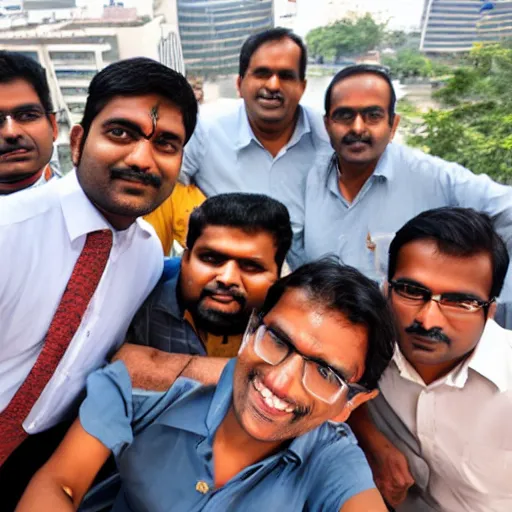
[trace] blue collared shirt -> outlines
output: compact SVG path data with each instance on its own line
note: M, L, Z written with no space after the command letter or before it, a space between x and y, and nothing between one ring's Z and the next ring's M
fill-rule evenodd
M314 162L318 151L326 150L330 147L321 114L303 106L299 106L299 115L296 127L290 140L274 158L260 143L251 129L243 101L239 101L235 109L216 117L201 117L192 137L186 147L181 172L182 181L195 183L207 197L221 193L236 192L262 193L281 201L288 208L292 221L292 226L296 227L303 208L304 190L306 175Z
M512 187L498 184L485 175L476 175L463 167L400 144L391 143L384 152L374 172L351 203L342 196L338 183L337 170L332 150L319 156L307 178L305 205L302 221L301 236L295 238L292 252L288 259L293 269L303 263L332 253L338 256L343 263L354 266L371 278L381 281L387 277L387 252L394 233L409 220L423 211L444 206L454 206L472 208L486 213L493 217L496 229L504 239L512 255ZM512 299L508 286L501 297L507 300Z
M316 429L292 441L287 448L246 468L219 489L214 488L213 443L215 432L225 416L231 403L233 374L236 360L232 360L225 369L217 387L203 387L196 382L180 377L167 393L146 392L132 389L130 379L124 364L119 361L93 374L88 378L87 397L80 408L80 420L83 428L115 453L123 485L111 512L163 511L184 512L255 512L268 511L293 512L305 510L337 512L352 496L374 487L370 467L347 425L325 423Z

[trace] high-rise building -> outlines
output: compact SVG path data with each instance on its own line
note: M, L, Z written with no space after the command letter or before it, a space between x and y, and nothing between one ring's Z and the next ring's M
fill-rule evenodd
M420 49L425 52L432 53L468 52L475 42L493 42L512 37L512 1L508 0L503 1L484 2L480 0L425 0L422 24L422 31Z
M205 75L212 74L217 75L237 72L240 49L245 39L251 34L273 27L273 0L177 0L177 15L183 52L187 73Z

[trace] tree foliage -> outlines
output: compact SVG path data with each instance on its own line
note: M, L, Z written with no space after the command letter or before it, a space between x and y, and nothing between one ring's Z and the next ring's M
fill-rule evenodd
M451 161L455 161L477 173L484 173L501 182L512 184L512 87L512 48L507 44L479 44L474 46L463 65L455 71L444 87L435 95L443 106L444 110L432 110L424 115L422 130L409 138L409 142L420 147L430 153Z
M385 24L378 24L369 13L362 17L356 18L346 18L339 20L332 24L327 26L314 29L307 34L306 39L308 50L313 57L320 57L327 60L339 60L343 58L365 53L376 48L382 43L385 29Z
M382 64L389 68L391 74L395 79L423 78L443 75L450 72L450 68L443 64L429 59L417 49L411 48L404 48L397 51L395 55L391 56L384 56L382 59Z

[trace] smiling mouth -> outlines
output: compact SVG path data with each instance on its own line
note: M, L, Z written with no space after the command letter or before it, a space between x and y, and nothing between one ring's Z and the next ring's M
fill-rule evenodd
M253 387L265 405L265 412L269 413L274 416L288 415L294 413L295 407L290 402L283 400L278 397L267 387L263 383L261 379L256 375L252 381Z
M22 148L20 149L15 149L11 151L6 151L0 154L0 160L4 160L19 159L17 158L23 159L27 154L31 152L31 150L29 149Z
M278 98L266 97L259 96L257 99L258 103L262 106L266 108L277 108L281 107L284 103L282 99Z

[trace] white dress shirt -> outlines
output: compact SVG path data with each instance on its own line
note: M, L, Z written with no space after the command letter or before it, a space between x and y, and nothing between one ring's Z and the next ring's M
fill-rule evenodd
M84 388L86 376L102 365L124 340L131 319L160 277L163 266L163 255L161 245L151 226L142 220L138 220L125 231L115 231L87 198L79 185L74 171L60 180L53 180L43 187L35 188L5 197L0 204L0 412L6 407L32 368L42 348L44 339L76 262L84 245L87 233L108 228L113 231L113 245L104 273L79 326L56 370L23 424L26 431L31 434L45 430L66 418Z
M381 392L394 410L417 439L421 447L423 457L430 467L429 493L440 505L442 512L512 512L512 331L502 329L493 320L489 320L476 349L471 356L446 376L427 386L398 349L380 381ZM399 512L415 512L406 508L398 507Z

